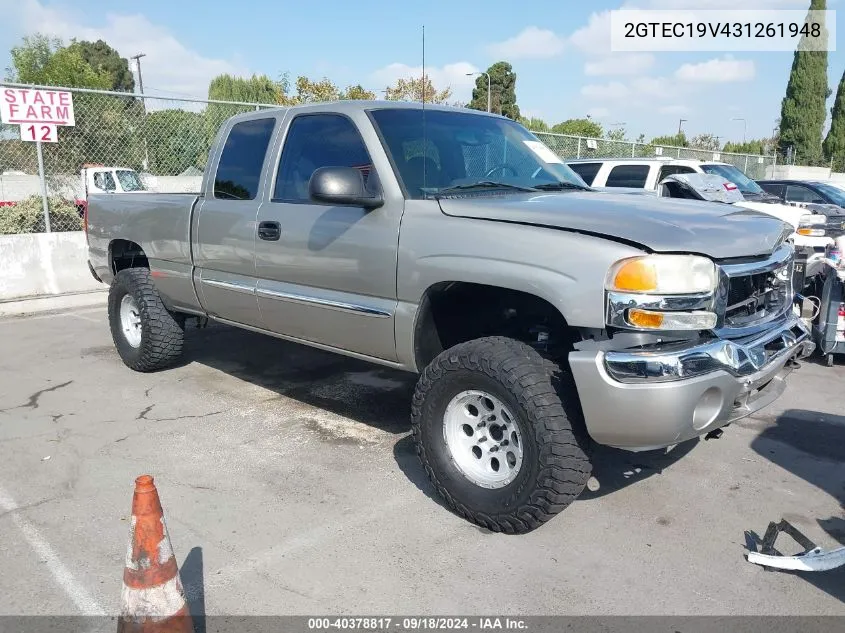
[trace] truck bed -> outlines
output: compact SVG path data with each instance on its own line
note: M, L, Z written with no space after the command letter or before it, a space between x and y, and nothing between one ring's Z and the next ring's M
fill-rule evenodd
M104 282L109 283L112 276L109 247L112 240L118 239L137 244L143 244L147 258L181 268L191 266L191 254L190 231L192 208L199 197L199 193L149 193L94 194L89 197L87 217L87 233L91 263L95 272Z

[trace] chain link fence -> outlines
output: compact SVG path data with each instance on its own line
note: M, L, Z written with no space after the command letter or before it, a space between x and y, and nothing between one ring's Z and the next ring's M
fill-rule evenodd
M747 154L726 153L718 151L623 141L578 137L546 132L533 132L538 138L564 160L595 158L652 158L656 157L708 161L718 161L731 164L742 170L750 179L760 179L765 178L767 167L776 164L776 157Z
M234 114L274 106L267 104L241 103L170 98L94 90L55 88L72 92L75 120L74 127L58 127L58 143L42 143L44 171L49 213L49 228L45 219L36 144L21 140L18 126L0 125L0 234L81 230L86 188L82 169L93 166L114 168L110 174L99 174L100 182L115 186L117 191L199 192L210 146L222 122ZM718 153L687 148L657 147L632 142L592 139L541 132L536 135L563 159L593 157L652 157L656 155L730 162L753 178L763 177L766 167L775 161L772 157ZM0 83L0 87L32 87Z

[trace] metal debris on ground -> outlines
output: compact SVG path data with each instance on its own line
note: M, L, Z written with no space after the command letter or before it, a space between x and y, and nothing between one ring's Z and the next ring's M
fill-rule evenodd
M828 571L845 565L845 546L827 551L818 546L785 519L778 523L770 522L761 544L761 550L749 552L746 558L749 562L764 566L785 570L800 571ZM795 540L799 545L805 549L804 553L791 556L782 555L774 546L775 541L781 532L785 532Z

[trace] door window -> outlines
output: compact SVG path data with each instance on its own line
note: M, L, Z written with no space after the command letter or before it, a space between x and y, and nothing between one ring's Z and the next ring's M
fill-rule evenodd
M792 202L821 203L825 202L823 198L805 186L789 185L786 188L786 200Z
M695 173L695 170L688 166L676 165L666 165L661 167L659 173L657 181L658 185L665 177L675 174Z
M567 165L577 174L578 174L587 185L591 186L595 178L601 167L602 163L598 162L592 162L590 163L571 163Z
M94 185L98 188L105 191L112 191L116 190L115 182L110 172L96 172L94 175Z
M280 159L273 197L273 201L296 202L311 202L309 194L309 181L314 171L321 167L352 167L360 170L366 184L373 164L359 131L349 118L336 114L303 114L294 118L290 125Z
M607 178L606 185L608 187L644 188L647 180L650 169L650 165L640 165L632 164L630 165L618 165L612 168Z
M242 121L235 124L231 129L223 149L216 173L214 187L214 197L218 199L239 200L254 200L258 194L265 155L271 139L276 120L274 117Z

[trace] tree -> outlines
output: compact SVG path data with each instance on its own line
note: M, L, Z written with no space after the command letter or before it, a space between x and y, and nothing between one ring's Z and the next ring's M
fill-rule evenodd
M660 146L689 147L689 142L683 132L676 133L678 134L661 136L653 138L650 142L651 145Z
M594 138L601 138L604 134L602 126L597 122L592 120L589 115L585 118L575 119L569 119L555 125L550 130L555 133Z
M548 132L550 129L549 125L543 120L537 117L525 118L520 116L519 122L530 131L537 132Z
M345 100L374 100L378 97L374 92L364 89L361 85L357 84L356 85L350 86L344 91L340 93L340 99Z
M21 44L11 49L12 66L7 69L6 80L29 84L106 89L111 88L111 78L106 72L95 70L83 58L80 52L64 45L61 39L49 37L39 33L29 36L25 36Z
M80 55L95 71L108 74L110 81L109 89L124 92L133 92L135 88L135 82L127 59L120 56L118 52L101 39L94 42L73 40L68 48L79 53Z
M834 104L831 110L831 126L823 145L824 154L827 160L831 162L832 168L836 171L840 171L845 170L845 72L839 84Z
M425 102L430 103L443 104L447 103L452 94L451 87L447 87L441 90L436 89L428 76L424 77L410 77L406 79L399 78L394 85L386 89L386 100L407 101L423 101L423 95L425 98Z
M509 63L504 61L499 61L490 66L486 71L489 75L491 92L491 110L514 120L520 120L520 113L516 101L515 85L517 77ZM476 79L476 83L472 93L472 99L468 105L469 108L485 111L487 110L488 78L484 75L479 75Z
M819 46L817 38L809 38L803 35L795 52L785 95L782 101L779 149L784 154L791 147L797 160L810 165L819 164L822 159L822 133L826 116L826 101L830 94L827 76L828 53L825 46ZM811 0L810 11L823 11L826 7L826 0ZM827 43L827 30L825 26L822 42ZM823 20L824 14L816 14Z
M702 133L692 138L689 142L689 147L697 149L713 151L718 151L720 148L720 143L718 138L712 134L708 133Z
M280 103L285 91L284 82L275 82L265 75L259 75L253 74L250 78L232 76L228 74L221 74L211 80L208 90L208 99L212 100L233 101L273 105Z
M627 134L625 127L617 127L616 129L610 130L606 132L606 137L608 140L619 141L625 141Z
M167 109L149 113L146 118L144 128L150 162L149 171L159 175L177 175L192 167L202 169L207 159L208 147L204 133L202 114L179 109Z
M775 139L771 138L764 138L762 139L750 139L744 142L726 142L721 150L728 153L752 154L765 155L770 153L775 146Z
M329 79L325 77L317 81L312 80L304 76L299 76L295 82L296 93L288 96L288 81L283 82L282 93L279 100L282 105L292 105L321 102L327 102L339 100L376 100L376 94L358 85L349 86L345 89L341 89Z

